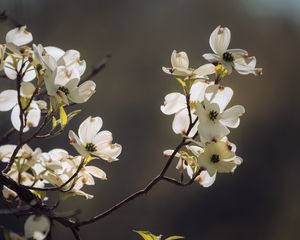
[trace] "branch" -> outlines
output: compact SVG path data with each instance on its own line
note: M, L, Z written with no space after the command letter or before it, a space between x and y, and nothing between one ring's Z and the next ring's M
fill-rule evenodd
M4 134L0 140L0 145L5 144L6 144L9 139L13 134L17 132L18 131L14 128L9 129L5 134L4 132Z
M147 193L159 182L166 179L164 179L164 175L167 171L172 162L172 161L177 153L179 152L182 147L190 143L185 141L188 139L185 136L175 149L172 154L167 161L167 162L164 167L161 171L159 175L157 176L150 182L148 184L145 188L134 193L129 196L109 209L87 220L80 221L75 225L79 227L90 224L95 222L105 217L118 209L134 199ZM196 119L189 127L187 134L188 135L191 130L195 125L198 119Z
M1 8L0 9L0 20L4 21L8 21L7 20L11 22L14 27L19 27L23 25L19 23L16 19L11 16L12 15L7 14L6 10L5 10Z
M105 57L96 65L88 75L81 79L80 83L82 83L87 81L91 79L97 75L100 71L104 69L107 64L108 60L111 56L108 52Z

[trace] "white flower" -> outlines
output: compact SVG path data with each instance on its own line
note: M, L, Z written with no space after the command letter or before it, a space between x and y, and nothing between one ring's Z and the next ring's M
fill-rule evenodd
M176 154L175 157L179 158L176 168L177 169L181 172L186 171L188 176L192 179L193 178L195 173L199 170L200 165L199 167L198 159L199 155L203 153L204 151L202 147L193 145L191 146L186 146L187 150L191 153L189 153L182 151ZM199 183L201 186L206 187L210 187L214 182L216 178L216 174L215 174L211 177L206 170L202 170L199 175L195 178L195 181ZM167 157L171 156L173 154L174 150L165 150L164 152L164 156Z
M15 45L16 46L21 46L25 45L29 43L33 40L32 34L26 30L26 26L20 26L22 27L18 27L11 30L6 34L6 41L7 43L11 43Z
M193 68L189 68L189 60L187 55L186 52L178 52L174 50L171 55L171 62L172 68L163 67L162 69L165 73L177 76L186 77L201 78L206 79L207 77L206 76L214 73L215 72L213 64L206 64L200 67L195 70Z
M85 157L92 156L98 157L103 159L109 161L109 162L119 160L116 158L120 155L122 147L118 144L112 144L112 133L108 131L103 131L99 132L103 124L102 118L98 117L88 117L85 121L81 123L78 132L79 137L71 130L69 133L70 142L81 155Z
M19 130L21 123L19 115L20 113L20 108L18 104L18 98L16 90L6 90L0 93L0 111L8 111L12 109L11 118L12 123L15 129ZM24 132L28 131L32 127L36 127L39 123L41 115L41 111L40 106L44 106L47 104L43 101L37 101L33 100L27 110L26 122L26 126L23 130ZM26 82L22 82L20 92L22 98L29 100L34 92L35 88L33 84ZM25 122L25 116L24 118L24 124Z
M4 198L8 200L10 200L16 198L18 196L16 192L15 192L9 188L8 188L5 186L3 186L2 193Z
M50 222L48 218L42 215L40 216L34 215L32 215L28 217L24 225L25 238L27 239L42 240L46 238L50 230Z
M204 152L199 155L198 158L199 163L200 167L203 167L208 173L210 177L212 177L218 172L222 173L226 173L233 172L237 166L241 164L242 163L242 159L240 157L236 156L232 147L228 142L218 141L216 142L212 142L208 144L207 145L204 149Z
M196 114L199 118L199 122L198 129L200 136L210 141L220 139L229 134L229 130L228 127L233 128L238 127L240 121L239 117L244 114L245 110L243 106L239 105L234 106L226 110L225 109L232 97L233 93L232 88L216 85L210 85L206 90L204 101L203 103L198 105L198 108Z
M4 72L9 79L14 80L18 78L16 77L21 77L23 82L27 82L31 81L36 78L36 73L34 68L28 58L29 57L24 57L18 55L18 54L15 54L7 56L4 62Z
M175 92L165 95L164 105L161 106L161 110L164 114L169 115L175 114L172 126L173 130L176 134L186 134L187 130L188 130L190 121L189 120L189 116L187 107L186 98L183 94ZM192 121L196 120L196 115L194 114L198 104L203 101L205 92L205 90L210 84L205 82L199 81L195 81L190 90L190 101ZM192 129L188 135L192 137L197 131L198 122Z
M85 70L86 64L84 60L80 61L80 53L75 50L69 50L65 52L59 48L50 46L45 48L41 45L33 45L35 56L36 62L42 65L45 71L44 76L46 88L49 95L55 97L57 101L65 104L69 104L69 101L76 103L84 103L95 93L96 85L93 81L90 80L86 81L78 86L81 77Z
M210 62L215 64L220 63L224 65L230 75L232 69L235 69L238 73L243 74L247 74L262 75L262 68L256 68L256 58L253 56L249 58L247 51L240 49L228 49L229 44L231 39L231 34L230 30L226 27L225 28L218 26L212 33L209 40L210 45L215 54L204 54L203 57Z
M58 101L61 101L66 104L69 104L69 99L71 102L78 103L83 103L85 102L95 93L96 85L93 81L90 80L85 82L78 86L80 79L76 78L69 81L64 85L53 85L52 89L48 91L49 95L55 96Z
M80 60L80 54L78 51L74 50L69 50L64 53L64 54L58 61L58 67L55 82L57 84L65 85L69 80L76 78L80 79L80 78L83 74L86 68L86 63L84 60Z

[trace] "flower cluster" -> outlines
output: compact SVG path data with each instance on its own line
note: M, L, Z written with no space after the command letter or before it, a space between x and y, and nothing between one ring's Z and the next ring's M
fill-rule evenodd
M29 143L34 139L45 139L59 135L74 116L81 111L77 110L67 113L68 107L84 103L90 99L95 92L96 86L95 82L82 78L86 68L86 62L80 59L80 52L71 49L66 51L53 46L44 47L40 44L27 45L33 40L32 34L26 30L26 26L22 26L9 31L6 36L6 43L0 45L0 69L9 80L13 80L15 84L15 89L11 89L0 92L0 111L11 111L11 121L15 132L18 132L18 144L7 144L0 146L0 160L6 166L2 173L37 196L41 202L47 201L49 197L46 192L54 190L59 191L59 202L73 196L83 196L88 200L94 196L83 191L84 185L95 185L95 178L103 180L107 179L106 173L101 169L91 164L96 159L102 159L108 162L117 161L122 149L121 145L113 143L112 132L105 130L100 131L104 121L99 117L88 117L80 126L78 132L79 137L71 130L69 134L69 142L77 150L77 154L71 155L65 150L60 148L44 151L40 148L30 148ZM15 235L9 237L9 239L44 239L49 232L50 224L47 217L30 215L25 224L25 238ZM19 199L18 194L7 186L3 186L2 195L8 203L22 205L22 199Z
M169 74L174 75L183 88L184 93L174 92L166 95L164 103L161 107L161 111L167 115L174 115L172 127L175 134L182 134L187 140L195 145L186 144L185 149L177 152L175 156L179 158L179 160L176 168L181 172L186 171L189 177L199 182L202 186L207 187L211 186L215 180L217 173L227 173L232 172L242 163L242 159L235 154L236 150L235 145L228 140L229 128L237 128L240 122L240 118L245 112L244 106L239 105L227 107L233 95L233 90L229 87L223 85L223 78L230 75L233 70L241 74L251 74L258 75L262 74L262 69L256 67L256 57L249 57L247 51L240 49L228 49L231 37L231 33L229 29L225 27L218 26L212 33L210 37L209 42L214 54L204 54L203 57L210 62L195 69L190 67L188 56L185 52L178 52L174 50L171 56L171 60L172 68L163 67L163 71ZM169 157L173 154L174 150L165 150L164 155Z

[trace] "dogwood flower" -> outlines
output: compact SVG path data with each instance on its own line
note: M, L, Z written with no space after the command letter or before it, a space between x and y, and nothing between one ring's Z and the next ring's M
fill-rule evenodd
M16 90L6 90L0 93L0 111L8 111L12 109L11 118L12 123L15 129L19 130L21 123L19 115L20 113L20 108L18 104L18 98ZM37 101L33 100L27 110L26 122L24 115L24 123L27 122L23 130L23 133L27 131L32 127L38 126L40 120L41 114L41 107L46 106L46 102L41 100ZM33 84L26 82L22 82L20 92L21 98L29 100L34 92L35 88Z
M165 96L164 105L161 106L161 110L164 114L169 115L175 114L172 126L173 131L177 134L186 134L189 127L190 122L189 117L187 106L186 97L182 94L177 92L173 92ZM205 92L205 89L211 84L206 82L200 81L195 81L189 91L190 97L190 104L192 121L195 121L196 117L195 112L199 103L203 101ZM197 127L198 123L197 122L190 132L188 136L193 136L197 131Z
M18 47L21 46L25 45L29 43L33 40L32 34L25 29L28 27L24 26L20 26L22 27L18 27L11 30L6 34L6 43L11 43Z
M46 238L50 230L50 222L48 218L42 215L39 216L35 215L30 215L25 222L24 226L25 238L27 239L42 240Z
M117 144L112 144L112 133L108 131L103 131L99 132L103 124L102 118L98 117L88 117L85 121L81 123L78 132L79 137L71 130L69 133L70 142L81 155L85 157L93 156L96 157L101 158L109 162L119 160L117 158L120 154L122 149L121 145Z
M208 173L210 177L213 177L217 172L222 173L226 173L233 172L237 166L241 164L242 163L242 159L240 157L236 156L233 150L231 145L229 143L221 141L214 141L210 143L205 146L203 153L199 154L198 157L199 165L205 169Z
M189 61L187 53L182 51L183 52L178 52L174 49L171 55L171 62L172 68L164 67L162 67L162 69L165 73L177 76L198 78L207 79L207 75L209 75L215 73L214 66L213 64L206 64L202 66L201 66L195 70L195 69L189 67Z
M188 176L192 179L200 167L198 160L199 155L203 153L204 149L199 146L194 145L190 146L186 146L186 147L189 152L181 151L174 156L178 158L179 158L176 168L178 170L181 172L186 171ZM216 178L216 173L212 176L210 176L206 170L202 170L198 176L196 176L195 181L199 183L201 186L206 187L210 187L214 182ZM165 150L164 152L164 156L168 157L172 155L174 151L175 150Z
M262 75L262 68L256 68L256 58L253 56L249 58L247 51L240 49L228 49L229 44L231 39L231 33L229 29L225 27L218 26L212 33L209 40L210 46L214 53L215 54L204 54L203 57L208 61L215 64L221 63L227 70L229 75L232 71L232 69L236 70L239 74L247 74Z
M205 96L203 103L198 105L198 110L197 108L196 115L198 116L200 124L198 126L198 130L200 135L204 138L210 141L216 139L220 139L229 134L229 130L228 127L233 128L238 127L240 121L239 117L244 114L245 110L243 106L239 105L234 106L226 110L225 109L232 97L233 93L232 89L228 87L224 87L219 85L211 85L206 89Z
M59 103L63 103L68 105L70 101L76 103L84 103L95 93L96 85L93 81L89 80L79 85L81 75L85 72L86 64L84 60L80 61L80 53L75 50L69 50L65 52L59 48L50 46L45 48L41 45L35 46L34 44L33 49L34 47L35 58L37 63L42 65L45 70L44 77L47 91L50 96L54 96Z
M28 58L29 57L23 57L16 54L14 54L6 57L4 63L4 72L9 79L14 80L21 76L22 80L22 81L27 82L31 81L36 78L36 73L34 68Z

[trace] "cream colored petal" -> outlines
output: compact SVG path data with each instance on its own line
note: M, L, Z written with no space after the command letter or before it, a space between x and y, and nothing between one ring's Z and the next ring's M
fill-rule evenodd
M92 117L90 116L83 122L81 124L78 131L79 137L83 143L91 143L93 139L102 127L103 123L102 119L99 117Z
M0 93L0 111L8 111L12 109L17 103L17 91L15 90L6 90Z

